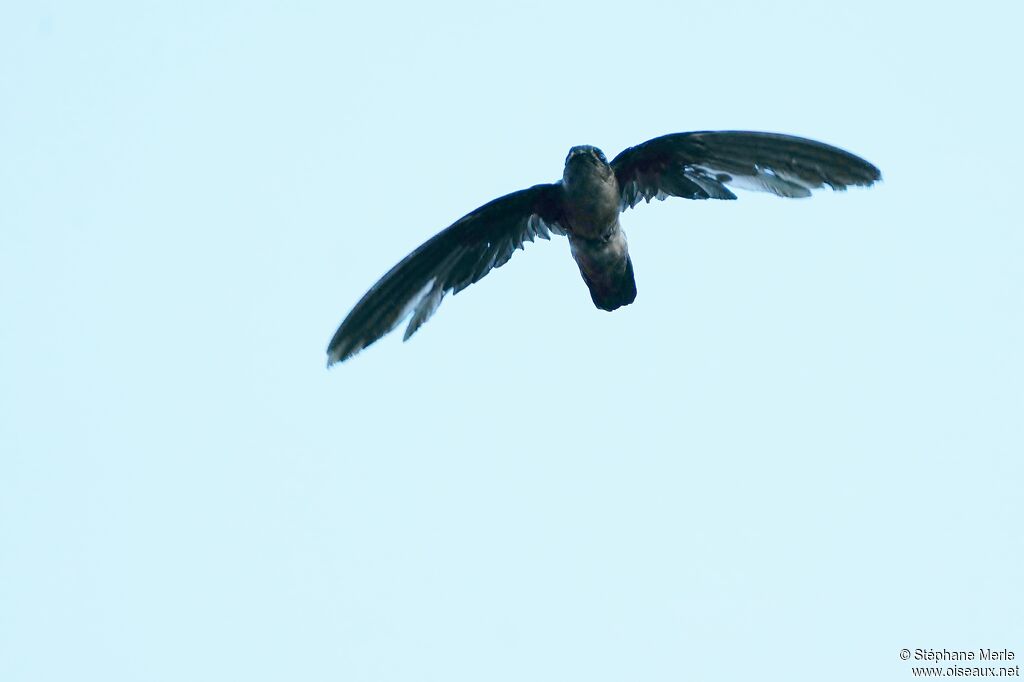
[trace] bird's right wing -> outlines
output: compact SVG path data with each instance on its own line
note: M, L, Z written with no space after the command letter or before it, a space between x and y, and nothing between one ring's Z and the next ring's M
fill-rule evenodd
M550 233L564 235L560 224L562 209L560 186L556 184L540 184L496 199L468 214L423 244L385 274L358 302L339 327L328 347L328 366L351 357L397 327L406 316L413 314L403 339L408 339L433 314L448 291L456 293L485 276L491 270L507 262L515 250L536 237L550 239Z
M652 139L623 151L612 160L611 164L621 189L621 210L633 207L642 200L661 199L671 196L693 199L736 199L735 195L726 186L769 192L785 197L808 197L812 190L828 185L835 190L842 190L849 186L868 186L881 178L880 171L867 161L836 147L809 139L773 133L737 131L705 131L672 134Z

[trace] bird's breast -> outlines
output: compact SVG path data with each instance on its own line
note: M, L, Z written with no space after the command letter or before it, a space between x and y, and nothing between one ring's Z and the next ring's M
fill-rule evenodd
M570 233L589 239L598 239L605 238L613 232L618 222L620 198L616 178L612 173L605 177L592 173L564 178L563 182L565 211Z

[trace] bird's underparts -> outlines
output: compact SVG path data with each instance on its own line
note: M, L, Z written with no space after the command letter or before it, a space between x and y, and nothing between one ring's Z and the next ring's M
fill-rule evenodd
M801 198L826 185L837 191L852 186L869 186L880 179L880 171L866 160L827 144L793 136L758 132L723 131L669 134L626 149L608 163L602 151L592 146L574 146L567 156L561 181L541 184L500 197L467 214L416 249L376 282L345 318L328 346L328 366L346 359L375 342L411 315L404 338L408 339L432 315L448 292L457 293L508 261L515 250L536 237L549 238L551 233L568 237L572 255L597 307L608 312L633 302L636 296L633 268L618 214L640 202L672 196L690 199L736 199L729 187L770 192L782 197Z

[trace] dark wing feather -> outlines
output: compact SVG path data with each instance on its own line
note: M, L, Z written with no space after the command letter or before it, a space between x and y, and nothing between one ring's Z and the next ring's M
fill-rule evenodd
M515 250L536 237L550 239L550 233L565 234L559 224L561 213L561 195L558 184L542 184L501 197L471 212L423 244L385 274L358 302L339 327L328 347L328 366L352 356L394 329L409 315L413 315L403 338L408 339L433 313L449 291L456 293L485 276L491 270L507 262Z
M869 186L881 178L880 171L867 161L841 149L808 139L772 133L733 131L704 131L661 136L625 150L611 162L621 189L621 210L633 207L642 200L661 199L672 196L694 199L736 199L727 186L770 192L782 197L807 197L815 189L828 185L834 190L843 190L849 186Z

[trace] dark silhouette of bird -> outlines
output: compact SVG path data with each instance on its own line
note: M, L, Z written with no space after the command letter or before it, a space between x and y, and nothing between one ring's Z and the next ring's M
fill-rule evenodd
M587 145L570 148L560 181L541 184L500 197L469 213L424 243L391 269L362 297L338 328L327 349L329 365L343 361L378 340L411 315L403 340L409 339L432 315L447 293L458 293L510 259L515 250L537 237L548 239L552 233L568 237L570 250L597 308L611 312L634 301L637 291L626 239L618 218L621 212L641 202L673 196L691 199L737 199L729 187L770 192L780 197L801 198L826 185L837 191L852 186L869 186L880 179L880 171L867 161L841 149L820 142L782 134L734 131L667 134L622 151L609 163L600 149Z

